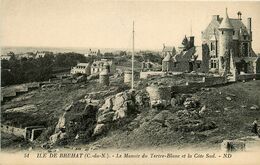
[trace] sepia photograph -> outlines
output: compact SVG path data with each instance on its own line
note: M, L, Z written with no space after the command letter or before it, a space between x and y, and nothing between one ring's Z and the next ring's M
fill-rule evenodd
M1 130L0 165L59 164L63 165L76 164L201 164L260 165L260 13L260 1L199 1L121 0L117 1L65 0L0 0L0 47L1 69Z

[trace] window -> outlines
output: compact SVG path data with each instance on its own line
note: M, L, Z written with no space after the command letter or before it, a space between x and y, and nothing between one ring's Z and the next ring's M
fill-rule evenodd
M173 64L173 67L176 67L177 65L177 63L175 61Z
M211 60L210 64L210 68L217 68L217 60Z
M216 46L217 45L213 42L211 42L210 45L210 50L213 51L215 50Z
M235 31L233 31L233 35L235 35Z
M242 46L242 55L245 57L247 57L249 52L248 53L249 48L249 44L247 43L243 43Z
M222 34L224 34L224 31L222 31Z
M197 68L200 68L200 63L197 63Z

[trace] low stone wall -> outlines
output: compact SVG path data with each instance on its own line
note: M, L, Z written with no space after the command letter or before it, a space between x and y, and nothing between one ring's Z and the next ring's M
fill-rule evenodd
M238 75L237 79L238 81L249 80L253 80L255 78L256 80L256 77L257 79L256 74L240 74L242 75Z
M213 86L217 85L226 84L227 82L227 78L225 77L204 77L202 81L203 81L205 86Z
M19 93L23 93L27 92L31 89L39 88L40 87L40 83L34 82L33 83L29 83L17 85L5 87L4 86L1 90L1 101L2 101L5 99L3 98L14 97Z
M187 85L179 85L173 86L171 87L171 91L175 93L189 93L193 90L192 89L189 85L185 84Z
M6 125L1 124L1 131L8 134L12 134L19 137L24 137L26 133L25 129L14 127Z
M31 82L33 83L28 83L25 85L29 88L27 89L38 88L40 87L40 83L36 82Z
M172 86L170 90L176 93L187 93L191 92L196 89L198 89L204 87L208 87L218 85L225 84L227 83L227 79L224 77L203 77L201 81L189 81L184 85L180 85Z
M158 71L160 72L153 71L149 71L147 72L140 72L140 79L146 79L150 77L159 76L163 76L167 74L164 72Z

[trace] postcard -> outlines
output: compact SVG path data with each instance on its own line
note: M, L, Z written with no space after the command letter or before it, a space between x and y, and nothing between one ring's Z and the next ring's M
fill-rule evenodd
M51 0L0 0L1 96L1 144L0 165L60 164L64 165L77 164L211 164L219 165L246 164L255 165L260 163L260 57L260 1L252 1L124 1Z

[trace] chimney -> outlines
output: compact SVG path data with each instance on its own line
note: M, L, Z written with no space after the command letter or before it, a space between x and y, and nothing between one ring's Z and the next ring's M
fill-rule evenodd
M251 39L252 37L252 32L251 25L252 27L251 22L251 18L247 18L247 30L250 36Z
M241 20L242 20L241 16L242 14L239 10L237 14L238 15L238 19Z
M190 47L194 47L194 36L191 36L189 37Z
M218 20L220 20L219 15L212 15L212 20L220 21Z

